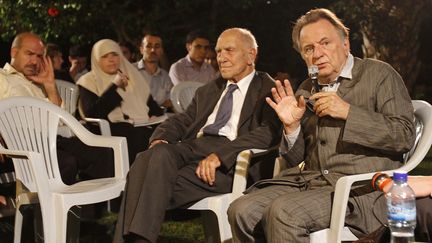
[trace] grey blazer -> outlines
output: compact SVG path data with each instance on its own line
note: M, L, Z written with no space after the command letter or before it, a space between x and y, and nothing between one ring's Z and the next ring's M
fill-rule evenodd
M325 117L319 118L311 112L306 111L301 126L301 132L294 145L287 153L282 156L292 167L283 171L274 179L260 181L248 190L274 185L301 186L318 177L324 178L334 187L338 179L342 176L397 168L401 165L402 155L412 147L415 135L413 120L413 109L411 100L401 77L390 65L376 60L355 58L352 73L352 79L342 79L337 92L340 97L350 104L350 110L346 121ZM355 227L354 233L370 232L378 227L378 224L369 223L374 215L384 221L385 209L384 198L377 199L383 194L379 192L372 192L371 187L363 187L354 192L356 196L349 201L359 209L346 220L347 224ZM309 79L302 83L297 91L296 96L302 95L307 98L311 95L312 84ZM296 165L305 160L305 169L299 177L300 171ZM281 144L282 148L287 146L285 140ZM331 201L325 203L331 206ZM376 203L375 209L371 206Z

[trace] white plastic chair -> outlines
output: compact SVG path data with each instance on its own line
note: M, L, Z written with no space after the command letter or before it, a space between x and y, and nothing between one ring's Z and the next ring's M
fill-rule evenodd
M232 235L230 225L228 221L227 212L230 203L242 195L246 188L247 180L247 172L250 161L252 157L261 155L267 153L268 150L252 149L250 150L244 150L238 154L233 183L232 192L220 195L204 198L188 208L190 210L202 210L201 214L203 218L206 242L208 243L223 242L232 242ZM215 222L213 213L215 214L217 219L217 223Z
M87 130L70 114L64 110L52 104L38 99L27 97L15 97L0 100L0 133L8 148L0 147L0 153L12 157L18 182L22 183L32 194L37 193L41 208L44 233L44 239L46 243L60 243L66 241L66 226L68 209L75 205L91 204L109 200L119 196L124 187L129 166L126 139L119 137L106 137L92 134ZM79 182L70 186L64 184L61 179L57 161L56 144L57 129L59 121L68 126L79 139L88 145L93 146L113 148L115 176L110 178L105 178ZM17 195L17 208L15 222L14 242L19 243L21 238L22 215L18 209L22 204L21 195Z
M77 109L77 105L79 93L79 91L76 85L70 82L69 82L62 80L56 79L57 91L58 89L59 94L62 99L64 107L64 109L70 113L70 114L75 115L75 113Z
M74 116L77 109L77 104L79 95L79 91L76 85L70 82L64 81L65 80L55 79L58 92L61 98L63 103L62 106L65 110ZM65 137L71 137L74 135L68 127L61 125L60 125L58 129L58 135Z
M356 182L371 180L371 179L376 172L346 176L339 179L336 184L335 193L333 203L330 228L315 232L310 235L310 243L337 243L343 241L350 241L357 240L357 237L350 231L348 227L344 227L345 217L349 194L352 184ZM404 165L401 168L397 169L408 172L413 169L423 160L430 148L432 143L432 107L428 102L417 100L412 100L416 119L420 123L416 127L417 131L416 144L408 154L411 154ZM391 174L396 170L391 170L389 171L384 171L384 173Z
M203 85L203 83L201 83L193 81L184 81L186 82L181 82L173 87L171 90L170 95L174 110L177 113L181 113L185 111L191 102L195 94L196 89L197 89Z

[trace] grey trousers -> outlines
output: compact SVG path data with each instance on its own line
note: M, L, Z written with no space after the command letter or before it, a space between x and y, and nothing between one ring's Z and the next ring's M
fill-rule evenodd
M269 242L273 243L284 242L309 242L309 234L316 231L329 227L330 223L331 211L334 188L324 180L318 178L310 181L308 187L287 185L270 185L264 188L256 189L234 201L230 206L228 212L228 216L235 242ZM360 227L354 233L363 234L377 228L381 225L381 221L385 216L385 209L383 215L379 215L380 220L373 216L365 220L361 212L367 204L362 198L358 201L355 195L350 201L347 211L347 222L352 225L358 224ZM376 198L376 193L360 196L361 197L367 197ZM368 214L372 214L373 206L370 202ZM364 222L369 220L369 225L362 228ZM381 201L380 206L386 206Z

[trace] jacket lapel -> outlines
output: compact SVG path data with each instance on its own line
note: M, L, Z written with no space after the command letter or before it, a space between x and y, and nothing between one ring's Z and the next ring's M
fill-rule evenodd
M220 98L222 93L226 87L227 81L222 78L219 78L215 83L215 89L209 89L210 92L206 92L205 97L200 97L206 102L201 102L202 108L202 113L200 112L205 119L204 124L207 120L207 119L213 111L216 105Z
M359 68L358 61L361 59L355 58L354 59L354 65L352 71L352 79L342 79L339 87L338 88L337 92L342 99L352 88L357 83L359 79L358 78Z
M241 128L253 113L256 106L255 105L258 99L262 85L262 79L258 74L257 72L256 72L252 81L248 89L243 105L239 120L238 127L238 131L241 131Z

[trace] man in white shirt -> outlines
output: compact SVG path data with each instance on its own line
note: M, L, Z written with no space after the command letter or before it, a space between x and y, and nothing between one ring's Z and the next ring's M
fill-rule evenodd
M0 100L5 98L17 96L23 96L32 97L48 101L58 106L62 106L62 100L57 90L53 67L50 58L44 55L45 46L40 37L32 33L25 32L17 35L13 41L11 47L11 63L6 63L0 74ZM57 136L57 154L59 158L59 166L62 179L66 184L73 184L76 180L79 170L85 178L100 178L112 175L112 167L107 165L107 161L112 161L111 154L106 152L105 148L96 148L87 146L75 137L65 138ZM90 154L98 156L87 156Z
M203 83L207 83L215 79L218 75L218 73L209 63L205 62L210 46L209 38L203 33L199 31L193 31L188 34L186 41L186 48L188 52L187 56L179 60L170 67L169 75L174 85L176 85L181 82L188 81L194 81Z
M32 33L23 33L16 36L11 47L11 62L5 64L4 69L0 76L0 80L2 88L0 99L13 96L28 96L35 97L47 100L59 106L61 105L62 101L57 89L54 77L54 73L50 58L44 56L44 45L41 39L36 35Z
M159 62L164 52L162 38L156 34L151 33L145 35L142 40L140 47L140 51L142 55L142 59L134 64L140 72L149 83L150 89L151 94L153 98L159 105L167 108L171 108L172 104L170 98L170 92L173 84L167 72L163 69L159 67Z

